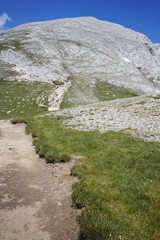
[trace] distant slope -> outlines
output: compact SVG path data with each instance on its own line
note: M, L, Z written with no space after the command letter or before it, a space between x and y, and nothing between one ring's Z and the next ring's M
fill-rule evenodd
M98 94L104 93L105 88L107 93L107 87L114 85L126 88L130 91L140 94L155 95L160 94L160 44L154 44L144 35L125 28L119 25L107 22L101 21L91 17L84 17L82 18L64 19L45 22L33 23L25 24L7 31L0 32L0 77L9 80L24 80L35 81L52 82L58 86L50 98L51 109L57 109L62 101L64 95L63 106L70 106L97 102L105 99L101 99ZM111 99L115 98L112 95Z

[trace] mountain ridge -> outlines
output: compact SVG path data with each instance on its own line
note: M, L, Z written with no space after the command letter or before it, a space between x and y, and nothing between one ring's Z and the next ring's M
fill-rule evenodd
M51 109L58 109L63 99L65 94L67 94L67 102L72 105L86 104L100 101L95 92L104 83L125 88L137 94L144 94L148 96L156 96L160 94L160 44L153 44L145 35L126 28L118 24L107 22L91 17L81 17L79 18L63 19L41 22L24 24L1 33L0 46L0 55L1 65L0 74L4 79L11 80L20 80L50 82L56 85L56 89L50 98Z

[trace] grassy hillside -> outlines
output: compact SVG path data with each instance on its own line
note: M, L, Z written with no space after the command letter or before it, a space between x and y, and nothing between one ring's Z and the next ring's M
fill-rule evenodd
M75 207L84 208L78 219L80 227L80 239L93 240L103 240L110 239L115 240L119 239L134 240L158 240L160 237L160 196L159 192L160 186L160 166L159 162L160 150L158 143L152 143L128 136L121 132L117 133L113 132L109 132L102 134L97 131L89 132L79 131L68 129L64 129L61 124L61 118L54 119L54 118L45 117L29 121L27 125L27 132L31 132L34 139L33 141L37 152L49 162L68 161L71 154L82 156L82 165L75 166L72 171L73 175L78 175L80 182L74 185L72 197Z
M131 97L138 96L133 90L127 89L123 87L120 87L110 84L106 81L101 81L97 79L95 85L86 84L84 80L76 78L72 78L72 85L64 95L63 99L60 106L61 109L78 106L81 104L84 105L95 102L108 101L116 99L127 98ZM93 95L91 97L90 93L91 94Z
M36 82L29 82L7 81L2 79L1 77L0 82L0 119L9 119L15 117L25 117L39 115L48 112L47 105L47 97L50 91L53 87L53 85ZM44 93L44 99L43 104L47 106L38 106L37 101L37 99L41 93Z
M47 106L48 95L52 89L50 84L46 84L35 82L29 82L5 81L1 78L0 111L0 119L6 119L15 118L15 121L23 121L27 122L26 131L32 133L34 146L40 156L45 158L47 163L63 162L69 161L71 155L75 155L82 156L81 161L82 165L76 166L72 169L72 175L78 177L81 181L73 186L72 198L74 207L83 209L77 220L80 227L79 239L92 240L116 240L120 239L127 240L156 240L160 239L160 177L159 173L160 169L160 152L159 143L148 142L132 137L121 132L116 132L110 131L103 134L97 131L78 131L71 129L65 129L63 125L63 121L66 117L69 122L70 117L57 116L57 118L49 117L32 117L48 112L46 107L39 107L37 103L37 97L44 93L43 104ZM121 97L130 96L128 92L113 89L107 85L108 93L110 89L111 96ZM98 95L103 97L101 91ZM107 91L103 86L104 92Z

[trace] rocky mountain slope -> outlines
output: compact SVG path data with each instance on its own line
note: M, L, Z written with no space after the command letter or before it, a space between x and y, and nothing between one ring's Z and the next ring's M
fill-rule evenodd
M0 77L9 80L22 80L51 82L56 85L54 92L49 98L51 109L58 109L61 102L65 100L68 105L75 106L82 104L95 103L104 99L100 99L98 95L105 94L109 94L110 86L119 86L127 91L150 96L155 96L160 94L160 44L154 44L144 35L110 22L101 21L91 17L81 17L83 18L65 19L25 24L9 30L0 32Z
M145 141L153 141L160 142L160 99L156 99L149 97L141 96L124 99L117 99L115 100L102 102L94 104L90 104L86 106L82 106L60 110L49 114L60 117L61 116L65 117L63 123L66 128L70 128L78 130L86 130L84 131L93 130L99 130L100 132L115 131L123 131L128 134L128 133L141 138L145 139Z

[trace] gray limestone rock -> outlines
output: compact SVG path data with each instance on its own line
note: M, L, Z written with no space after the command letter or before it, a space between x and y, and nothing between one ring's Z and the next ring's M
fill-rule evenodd
M93 103L98 101L94 93L97 82L107 82L111 84L131 89L140 94L145 94L149 96L160 95L160 44L153 44L146 36L116 24L95 19L91 17L83 17L81 18L65 19L25 24L9 30L0 33L0 77L12 80L16 79L21 80L38 81L60 83L59 87L62 88L61 84L70 82L69 87L65 87L61 94L62 97L65 91L70 91L70 101L80 103L78 104Z

